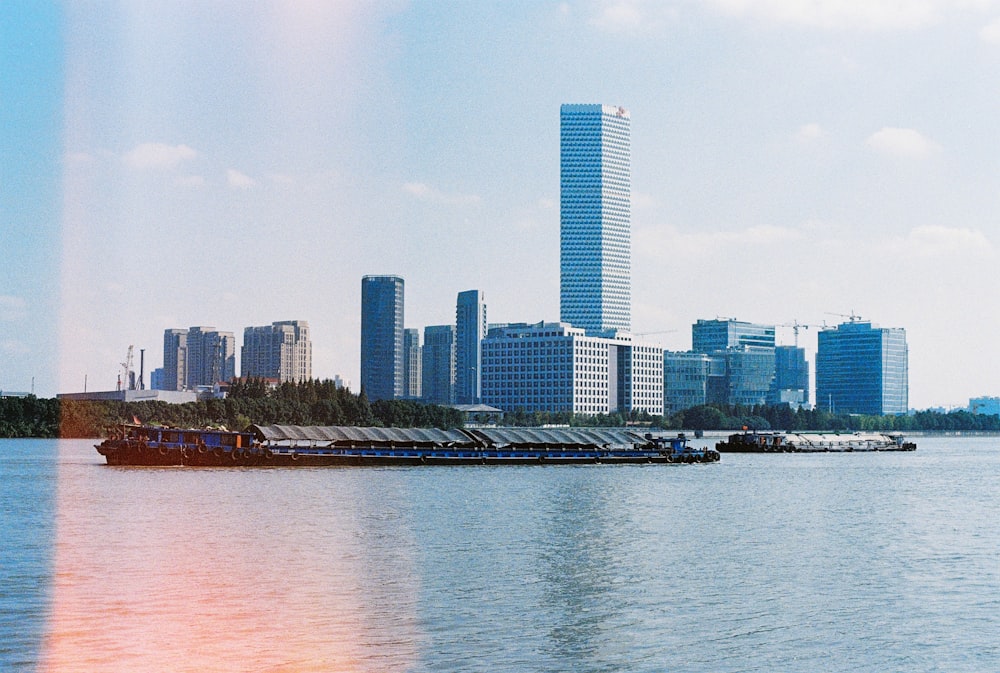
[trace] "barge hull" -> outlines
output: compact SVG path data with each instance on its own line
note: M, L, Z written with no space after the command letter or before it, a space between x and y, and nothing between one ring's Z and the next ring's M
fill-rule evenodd
M120 466L176 467L317 467L482 465L548 465L709 463L719 461L719 453L710 449L695 450L679 455L663 452L575 452L571 455L548 451L489 452L454 454L429 451L416 454L408 451L384 451L364 453L338 452L296 452L250 451L241 453L225 452L220 455L171 448L165 453L138 450L134 447L104 445L99 449L109 465Z
M111 466L266 467L393 466L450 465L538 465L711 463L719 460L718 450L688 447L684 435L668 438L640 435L629 429L547 428L489 428L470 430L447 430L404 428L363 428L328 426L253 426L243 433L223 430L185 430L126 424L116 431L116 435L95 447Z

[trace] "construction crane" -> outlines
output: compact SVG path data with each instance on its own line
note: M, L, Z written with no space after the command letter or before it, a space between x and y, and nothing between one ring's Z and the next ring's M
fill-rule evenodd
M816 325L802 324L798 323L797 319L790 323L780 324L776 326L783 327L790 327L793 329L794 339L794 344L796 348L798 347L799 329L807 329L817 327Z
M124 389L131 389L130 379L130 375L132 371L133 363L133 356L134 346L129 344L125 361L120 364L123 370L123 373L119 375L117 389L120 391Z
M852 310L851 314L844 314L832 312L825 312L829 315L833 315L848 319L850 323L863 321L863 318L859 315L855 314L853 310Z

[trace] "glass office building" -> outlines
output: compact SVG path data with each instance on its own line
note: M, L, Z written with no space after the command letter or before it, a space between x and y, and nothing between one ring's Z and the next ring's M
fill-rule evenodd
M773 386L769 403L774 404L788 404L794 407L800 407L809 403L809 391L810 387L809 366L805 356L805 350L796 346L776 346L775 351L775 373Z
M664 352L663 358L664 370L664 413L671 413L697 406L706 404L709 399L709 384L711 380L725 378L725 358L694 352Z
M816 404L822 409L840 414L868 414L872 415L903 414L908 411L908 353L904 328L874 328L870 322L854 320L819 332L816 360Z
M361 359L361 389L371 401L402 398L404 394L404 282L401 277L388 275L375 276L365 275L362 280Z
M486 304L483 292L476 290L469 290L458 293L456 305L456 349L455 372L456 401L460 404L478 404L481 399L482 348L481 343L487 332Z
M709 320L699 319L692 327L692 352L711 354L717 351L723 351L731 347L775 348L775 326L750 323L731 319L719 319Z
M456 329L454 325L438 325L424 327L424 343L422 349L422 397L425 402L437 404L455 404L455 393Z
M614 330L629 331L631 323L630 240L630 114L625 108L598 104L582 105L561 105L560 162L560 320L591 333L608 333Z

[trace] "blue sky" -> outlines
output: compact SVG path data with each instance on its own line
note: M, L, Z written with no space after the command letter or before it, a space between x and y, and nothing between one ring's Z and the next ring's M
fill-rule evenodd
M1000 3L987 0L756 0L454 3L436 2L179 2L168 3L0 4L0 389L57 392L113 388L128 345L145 348L147 369L161 365L163 329L206 324L241 335L243 327L290 319L309 320L314 338L314 376L358 379L361 275L396 272L406 279L407 327L452 322L457 292L473 288L485 291L490 322L558 320L558 114L563 102L624 104L632 116L633 232L633 327L675 350L689 349L691 322L721 316L768 323L804 323L800 343L812 350L818 328L853 312L884 327L906 327L910 353L910 404L916 407L965 404L970 395L1000 395L1000 366L991 355L1000 322L995 306L1000 166ZM779 328L779 339L791 344L792 329Z

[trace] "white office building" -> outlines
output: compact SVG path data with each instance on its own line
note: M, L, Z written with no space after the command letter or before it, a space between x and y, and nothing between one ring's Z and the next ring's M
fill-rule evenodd
M567 412L590 415L643 410L654 415L663 414L663 349L655 346L634 343L626 336L611 338L588 335L585 329L562 323L541 322L534 324L513 324L490 329L482 344L482 396L484 404L504 410Z

